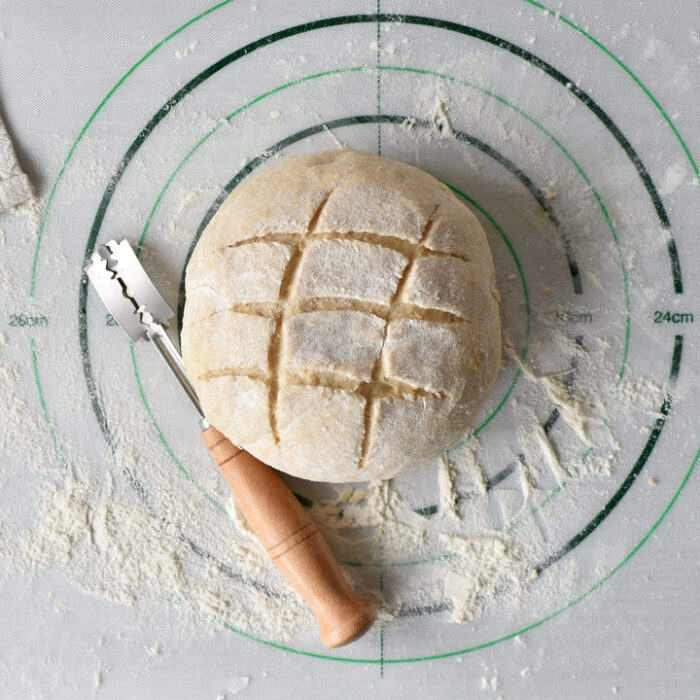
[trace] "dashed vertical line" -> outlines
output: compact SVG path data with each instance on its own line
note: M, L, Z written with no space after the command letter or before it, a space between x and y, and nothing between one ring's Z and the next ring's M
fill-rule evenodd
M380 9L380 4L381 0L377 0L376 7L377 20L376 27L376 41L377 45L376 54L376 92L377 116L381 117L381 62L380 58L381 48L381 32ZM377 153L380 157L382 152L381 133L382 126L381 120L377 120Z

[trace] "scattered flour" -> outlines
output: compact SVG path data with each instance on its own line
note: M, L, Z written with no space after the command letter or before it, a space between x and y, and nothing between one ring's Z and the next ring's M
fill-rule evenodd
M433 124L436 132L443 138L450 139L454 138L455 133L448 111L447 97L444 90L439 88L435 95L435 100L433 105L429 112L429 119Z
M199 42L195 40L186 46L176 50L175 55L177 59L181 60L185 59L191 55L199 46Z
M661 193L665 195L671 194L680 188L683 184L688 174L687 166L685 161L679 161L667 168L661 187Z
M247 688L250 682L250 677L239 677L234 679L233 679L228 683L226 695L223 697L228 697L236 694Z
M451 620L458 622L470 621L484 615L487 610L495 604L516 608L522 597L528 578L532 572L524 560L519 556L512 543L500 537L467 538L445 534L440 538L448 550L457 554L457 562L446 565L447 570L442 573L445 597L452 603Z
M439 462L437 478L440 497L439 502L440 512L447 517L454 518L458 518L458 514L456 508L458 495L455 489L454 476L449 461L446 457L440 457Z
M495 692L499 690L500 686L500 680L496 670L489 671L488 667L484 667L486 675L482 676L480 686L481 690Z
M163 645L159 642L157 642L152 645L144 648L149 656L160 656L163 652Z

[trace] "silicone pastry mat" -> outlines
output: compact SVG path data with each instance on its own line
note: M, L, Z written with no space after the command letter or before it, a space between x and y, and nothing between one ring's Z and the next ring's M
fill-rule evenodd
M61 10L15 3L1 28L3 108L41 175L42 212L5 213L2 223L11 274L3 277L3 356L18 369L10 393L41 416L33 430L53 460L70 468L76 453L99 465L125 488L142 489L165 515L169 488L182 489L223 528L228 526L213 468L199 450L193 418L147 347L129 347L83 281L82 266L98 244L125 235L143 250L156 283L181 315L183 270L196 240L224 197L271 158L346 145L415 163L445 181L480 216L494 252L511 350L492 397L475 426L497 528L513 527L508 508L524 465L517 461L532 367L544 374L570 373L570 384L607 407L625 397L625 410L603 412L590 449L600 454L607 427L616 437L608 474L586 480L543 479L519 519L540 538L536 580L517 609L496 607L469 624L450 624L441 595L377 626L357 644L330 653L310 634L280 645L261 632L224 627L215 637L191 638L174 621L165 602L144 622L134 611L83 595L52 571L29 586L15 576L4 585L2 613L10 631L2 640L2 683L16 694L50 689L56 698L95 692L99 697L186 697L307 695L411 697L430 692L442 697L604 697L619 691L634 697L697 697L697 617L697 518L691 507L698 447L697 342L698 103L698 37L692 10L679 2L653 8L584 2L548 7L532 1L429 3L404 1L297 3L227 1L217 4L122 3L119 8L77 3ZM392 559L388 551L356 563L359 579L390 598L415 581L439 581L449 547L422 561ZM566 418L552 400L533 405L542 427L561 456L569 455ZM440 509L438 484L421 473L405 480L405 494L426 517ZM139 457L157 455L152 475L129 483L114 457L126 444ZM18 512L30 512L32 492L11 484L3 491ZM126 413L142 426L129 433L119 421ZM577 365L576 345L598 359ZM311 501L322 496L310 486L302 495ZM184 533L194 547L203 548L195 533Z

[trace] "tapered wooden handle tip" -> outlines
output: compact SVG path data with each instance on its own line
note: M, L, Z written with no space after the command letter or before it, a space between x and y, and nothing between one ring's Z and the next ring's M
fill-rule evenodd
M340 647L356 640L368 630L376 618L377 612L375 606L353 594L354 600L349 600L346 608L338 611L335 615L319 618L320 638L326 647L333 648Z
M322 641L327 647L338 647L357 639L368 629L376 617L376 610L373 605L357 596L346 582L330 549L305 510L274 470L243 450L235 446L215 428L211 427L202 433L202 438L229 484L250 526L279 569L310 606L318 622Z

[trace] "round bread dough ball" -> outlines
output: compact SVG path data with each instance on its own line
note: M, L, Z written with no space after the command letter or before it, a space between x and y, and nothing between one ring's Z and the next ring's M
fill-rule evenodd
M425 172L406 164L346 148L285 159L240 185L228 197L204 231L187 268L182 348L185 366L211 423L238 445L275 468L303 478L333 482L383 479L438 455L460 438L488 395L501 362L501 335L494 267L486 237L476 218L447 187Z

